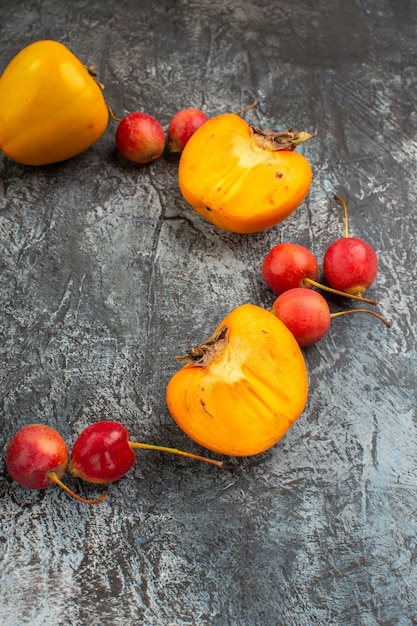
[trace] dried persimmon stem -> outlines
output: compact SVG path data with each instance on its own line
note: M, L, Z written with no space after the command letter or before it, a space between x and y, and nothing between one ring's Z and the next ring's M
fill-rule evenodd
M304 131L295 131L291 129L284 131L273 131L269 129L265 130L259 128L252 125L250 127L252 134L252 136L260 147L275 151L282 150L293 150L302 143L314 137L314 134Z
M224 325L214 332L212 336L200 345L194 346L188 350L184 356L175 357L177 361L186 361L192 364L197 365L205 366L212 361L216 353L224 347L227 342L228 328Z

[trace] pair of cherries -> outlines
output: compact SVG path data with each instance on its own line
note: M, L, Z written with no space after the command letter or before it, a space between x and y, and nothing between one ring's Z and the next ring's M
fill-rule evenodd
M95 499L86 499L75 493L61 481L67 470L73 475L89 483L100 484L108 484L121 478L131 469L135 460L135 449L145 449L166 452L183 456L220 466L222 462L210 459L172 448L130 441L128 430L120 423L113 421L101 421L92 424L82 431L74 443L70 459L66 444L62 436L52 427L42 424L31 424L23 427L11 439L6 452L6 467L13 480L25 488L41 490L57 484L78 501L89 504L95 504L105 500L107 493Z
M329 330L331 319L345 314L361 312L372 314L389 327L390 323L375 311L365 308L359 308L331 313L328 303L320 293L311 288L315 287L342 296L373 305L377 304L376 300L365 298L363 294L373 283L376 277L378 268L378 257L372 246L362 239L348 236L348 214L346 204L340 196L333 197L343 205L345 224L344 236L330 244L325 253L323 260L323 272L327 285L317 282L319 271L317 260L311 251L300 245L292 243L282 243L272 248L265 258L262 267L262 275L266 283L278 296L272 306L272 311L291 331L301 347L306 347L315 343L324 337Z
M159 158L164 152L166 141L163 126L152 116L143 112L131 112L122 119L114 118L119 122L115 136L116 146L121 154L130 161L139 164L145 164ZM201 110L193 108L187 108L176 113L170 121L167 132L167 148L170 153L181 153L191 136L208 118Z

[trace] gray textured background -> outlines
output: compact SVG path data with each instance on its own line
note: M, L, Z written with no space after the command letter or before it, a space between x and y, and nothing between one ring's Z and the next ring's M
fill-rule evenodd
M186 106L202 107L208 115L232 111L257 100L258 107L246 115L249 122L279 130L294 127L313 131L317 137L301 148L314 170L311 192L301 208L282 225L250 237L228 234L203 221L183 200L177 187L177 160L165 157L145 168L125 162L114 149L114 121L97 144L81 156L58 165L30 169L0 158L1 409L0 414L0 622L2 626L127 626L141 624L152 626L409 626L417 623L417 523L416 342L415 251L416 247L417 3L404 0L230 0L54 1L0 0L1 70L20 49L36 39L51 38L65 43L78 57L96 66L108 102L119 116L133 110L146 110L166 127L172 114ZM311 248L320 260L329 242L343 234L342 210L331 198L336 191L348 201L351 233L369 240L380 254L380 273L370 292L393 325L389 331L371 316L359 315L334 320L325 340L304 351L311 381L307 410L279 444L259 457L226 461L222 469L152 452L137 452L137 462L127 477L108 487L109 499L95 508L81 505L56 488L34 493L12 484L3 467L6 442L22 425L39 420L59 429L70 446L85 425L106 418L122 421L135 439L204 452L175 426L165 406L165 386L178 367L173 356L206 338L232 308L247 301L270 307L273 297L260 278L262 258L278 241L295 241ZM68 478L67 482L85 496L101 491ZM334 309L351 304L333 300Z

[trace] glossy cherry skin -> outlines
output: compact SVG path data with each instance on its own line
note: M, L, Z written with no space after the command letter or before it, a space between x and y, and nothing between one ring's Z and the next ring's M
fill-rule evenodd
M82 431L76 440L72 450L69 470L72 475L91 483L104 484L118 480L126 474L134 464L135 454L129 445L129 433L123 425L112 421L102 421L92 424Z
M48 472L54 472L59 479L65 474L68 464L68 451L65 441L57 431L47 425L37 424L32 424L23 427L12 438L7 448L6 455L6 466L11 478L23 487L36 490L45 489L56 482L48 478Z
M273 247L264 259L262 267L262 275L265 282L275 293L280 294L290 289L302 287L311 289L311 285L304 279L309 278L317 282L319 270L317 261L312 252L303 246L292 243L280 243Z
M378 268L378 257L372 246L363 240L355 237L344 237L333 242L328 248L323 259L323 271L326 281L332 288L356 295L363 295L374 281L376 277Z
M192 135L208 118L201 110L193 108L188 108L180 111L174 115L169 124L167 133L168 141L168 148L170 152L181 153Z
M316 291L310 290L303 288L295 288L287 291L280 295L273 303L273 312L287 327L291 331L300 347L307 347L319 341L325 336L329 329L331 321L331 316L328 304L324 297Z
M160 123L154 118L146 113L138 112L134 112L129 114L121 120L116 130L115 139L117 147L121 154L131 161L140 164L145 164L160 157L164 151L165 145L165 133Z

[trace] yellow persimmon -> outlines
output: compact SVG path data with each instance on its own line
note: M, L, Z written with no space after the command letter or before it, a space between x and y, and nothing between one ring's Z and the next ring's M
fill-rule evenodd
M304 357L294 337L281 321L269 311L252 304L245 304L233 310L219 325L212 337L200 346L193 347L182 359L188 361L169 381L166 395L168 408L174 420L187 435L203 447L222 454L234 456L247 456L257 454L270 448L282 437L304 410L308 393L308 380Z
M263 131L252 126L236 114L226 114L209 119L189 139L180 158L178 176L180 190L185 200L204 218L223 229L244 234L263 230L276 224L290 215L302 202L309 190L312 178L311 166L304 156L293 151L297 145L312 137L310 133L292 131L282 132Z
M61 43L51 40L43 40L30 44L15 56L6 68L0 78L0 148L8 157L17 162L28 165L43 165L65 160L83 152L99 139L106 129L108 122L108 108L103 97L101 87L91 74L91 70L85 66Z

